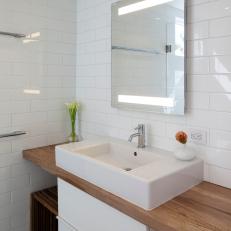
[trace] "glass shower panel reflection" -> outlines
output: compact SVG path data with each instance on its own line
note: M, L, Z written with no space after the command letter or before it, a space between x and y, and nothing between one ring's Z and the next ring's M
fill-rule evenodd
M162 97L166 96L166 66L167 62L165 49L165 45L167 41L167 32L163 24L164 22L157 17L153 19L153 22L150 22L149 16L143 17L144 12L137 12L137 17L135 17L131 14L125 15L121 18L114 17L113 19L114 23L119 25L112 30L112 42L113 70L117 77L112 79L113 90L116 94L125 95L137 95L137 91L141 96L151 96L154 94L157 96Z

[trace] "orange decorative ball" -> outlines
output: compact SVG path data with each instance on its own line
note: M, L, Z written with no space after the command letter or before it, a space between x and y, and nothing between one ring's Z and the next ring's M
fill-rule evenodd
M188 137L186 133L184 131L181 131L177 132L175 136L177 141L183 144L186 144L187 142Z

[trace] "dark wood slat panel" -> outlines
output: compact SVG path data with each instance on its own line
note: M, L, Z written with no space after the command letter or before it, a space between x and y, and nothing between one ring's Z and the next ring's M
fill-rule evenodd
M56 217L58 214L58 210L57 191L57 187L53 187L53 188L46 189L38 192L32 193L31 198L31 231L58 231L58 222Z

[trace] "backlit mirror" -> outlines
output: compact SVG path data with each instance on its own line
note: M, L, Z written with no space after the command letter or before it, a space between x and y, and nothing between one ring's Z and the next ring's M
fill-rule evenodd
M129 109L180 115L184 114L185 94L185 4L184 0L146 0L142 1L132 0L125 0L112 4L112 98L112 106L119 108Z

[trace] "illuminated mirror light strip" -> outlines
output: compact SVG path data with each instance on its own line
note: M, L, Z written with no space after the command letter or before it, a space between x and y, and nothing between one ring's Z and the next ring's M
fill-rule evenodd
M40 90L28 89L24 89L23 93L24 91L24 94L26 94L39 95L40 94Z
M23 42L25 44L33 42L38 42L40 40L28 39L24 39Z
M145 0L140 2L139 2L122 7L118 9L118 16L123 15L138 11L155 6L170 2L174 1L172 0Z
M171 107L175 107L175 102L174 98L155 97L138 96L128 95L127 95L118 95L118 102L123 103L139 104L143 105L160 106Z

